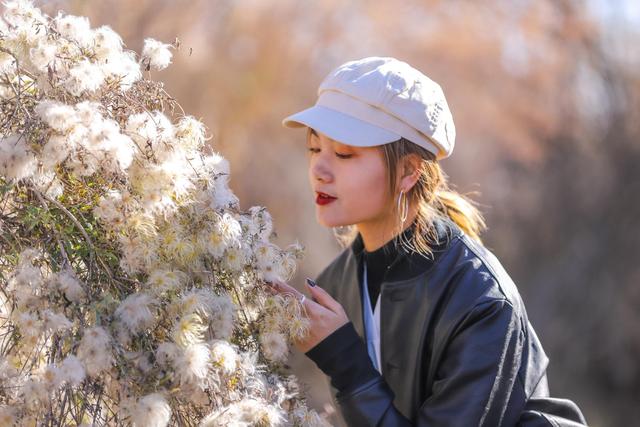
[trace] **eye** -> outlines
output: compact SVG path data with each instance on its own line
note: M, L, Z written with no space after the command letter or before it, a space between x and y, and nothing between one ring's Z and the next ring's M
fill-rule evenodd
M336 152L336 157L340 158L341 159L347 159L352 157L352 154L341 154ZM308 147L308 152L312 153L316 153L320 151L320 149L312 147Z

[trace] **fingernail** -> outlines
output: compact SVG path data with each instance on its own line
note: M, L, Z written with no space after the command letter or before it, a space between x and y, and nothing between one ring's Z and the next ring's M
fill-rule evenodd
M316 286L316 284L312 279L308 278L306 278L306 280L309 285L309 286L314 287Z

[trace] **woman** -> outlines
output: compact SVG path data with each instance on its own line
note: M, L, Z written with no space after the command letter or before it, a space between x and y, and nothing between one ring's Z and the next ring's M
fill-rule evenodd
M283 120L287 127L306 127L309 156L309 179L316 196L318 222L327 227L352 226L347 248L314 280L306 280L311 298L307 298L285 283L272 283L275 291L298 293L311 322L309 337L295 344L330 377L334 397L349 426L451 425L470 426L578 426L586 423L580 409L570 400L550 398L546 377L547 358L530 323L518 290L495 256L482 245L479 234L485 228L482 216L468 200L449 189L438 161L453 152L455 137L454 122L440 86L411 66L393 58L371 57L343 64L331 72L320 85L316 105Z

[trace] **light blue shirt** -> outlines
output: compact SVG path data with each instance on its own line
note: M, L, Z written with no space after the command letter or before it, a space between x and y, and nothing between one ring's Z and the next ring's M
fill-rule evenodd
M367 274L366 261L364 264L364 269L362 289L362 304L363 310L365 335L368 353L376 370L382 374L381 370L380 351L380 291L374 309L372 310L368 291Z

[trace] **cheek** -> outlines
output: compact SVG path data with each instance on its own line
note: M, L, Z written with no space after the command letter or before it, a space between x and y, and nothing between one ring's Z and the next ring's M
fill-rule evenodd
M342 179L342 185L346 186L345 191L349 196L347 203L351 206L359 208L370 213L375 213L388 208L388 193L387 189L388 183L384 168L382 164L375 164L369 166L359 173L351 174L347 179Z

